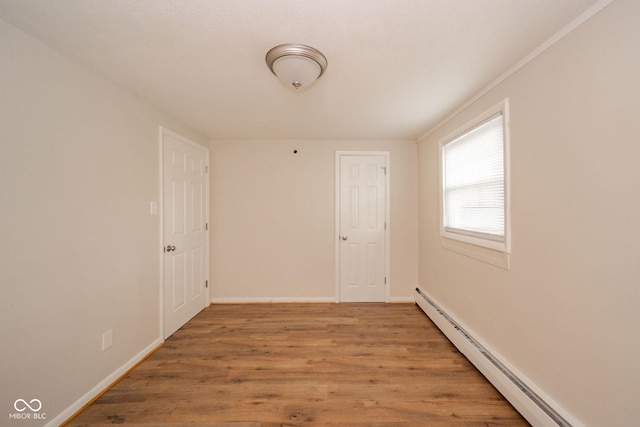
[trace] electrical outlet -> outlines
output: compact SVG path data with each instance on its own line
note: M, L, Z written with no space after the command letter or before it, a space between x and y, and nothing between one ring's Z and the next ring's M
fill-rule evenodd
M113 329L110 329L103 334L102 339L102 351L104 351L111 347L113 344Z

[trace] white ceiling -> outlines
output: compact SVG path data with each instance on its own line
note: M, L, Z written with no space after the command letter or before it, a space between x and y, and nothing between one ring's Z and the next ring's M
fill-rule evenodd
M412 139L417 138L594 4L595 0L105 0L0 0L0 18L105 76L213 139ZM328 59L328 71L306 91L298 94L282 85L269 71L263 58L270 48L281 43L305 43L322 51Z

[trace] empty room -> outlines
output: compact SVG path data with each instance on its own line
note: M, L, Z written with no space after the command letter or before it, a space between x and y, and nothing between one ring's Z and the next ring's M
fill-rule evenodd
M369 1L251 0L0 0L0 230L2 253L0 269L1 331L0 401L6 426L100 425L104 424L246 426L303 425L451 425L636 426L640 391L640 258L640 2L636 0L373 0Z

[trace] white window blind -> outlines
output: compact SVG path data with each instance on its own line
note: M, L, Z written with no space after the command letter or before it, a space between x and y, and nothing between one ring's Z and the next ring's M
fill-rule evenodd
M499 242L505 242L505 188L503 114L500 113L443 146L443 226L447 232L463 234Z

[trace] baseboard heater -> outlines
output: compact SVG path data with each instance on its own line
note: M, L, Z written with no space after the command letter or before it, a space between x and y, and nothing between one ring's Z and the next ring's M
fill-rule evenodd
M448 314L441 308L419 288L415 288L416 293L451 326L488 362L496 369L543 413L546 415L543 420L533 414L522 413L530 422L538 421L545 425L551 424L544 421L551 421L561 427L572 427L570 423L508 368L463 328ZM505 396L516 408L520 409L518 404ZM416 301L427 315L429 314L420 303L420 301ZM436 325L440 326L437 319L432 319ZM458 347L454 340L449 337L448 338ZM470 356L460 349L466 357ZM496 383L493 384L502 392ZM480 367L478 367L482 373L486 376ZM532 415L532 419L526 415Z

